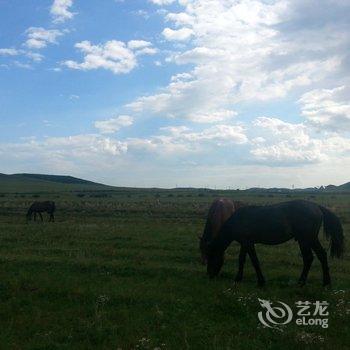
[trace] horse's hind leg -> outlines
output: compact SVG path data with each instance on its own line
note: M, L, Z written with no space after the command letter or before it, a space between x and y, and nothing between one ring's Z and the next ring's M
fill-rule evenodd
M262 272L260 268L260 264L255 250L254 244L250 244L247 248L247 251L254 267L257 275L258 281L258 285L261 286L265 285L265 280L263 276Z
M323 285L326 286L330 284L331 282L327 257L327 254L325 250L322 246L318 239L313 244L312 248L320 262L321 262L323 274Z
M43 217L40 211L39 213L39 217L40 215L41 222L43 222Z
M235 278L235 282L239 282L242 280L243 276L243 270L246 258L247 250L245 246L241 245L238 262L239 264L239 266L237 274Z
M303 269L299 279L299 284L303 286L306 282L307 277L313 261L313 256L310 244L303 242L299 242L299 245L301 252L303 260Z

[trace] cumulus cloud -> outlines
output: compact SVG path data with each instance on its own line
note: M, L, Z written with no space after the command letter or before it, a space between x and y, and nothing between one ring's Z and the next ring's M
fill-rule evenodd
M326 133L321 135L313 134L311 130L303 123L291 123L285 122L277 118L260 117L253 121L253 125L258 131L259 137L252 141L252 148L250 152L256 160L273 165L292 165L324 162L335 156L340 157L348 156L350 151L350 144L347 138Z
M44 48L49 44L53 44L57 43L57 38L58 38L64 34L62 31L55 29L45 29L41 27L31 27L26 30L26 33L28 38L25 43L25 46L31 49L40 49Z
M231 125L219 124L199 131L195 131L185 126L172 126L160 128L161 134L146 138L134 138L128 140L128 146L131 152L135 151L149 152L157 154L162 157L167 157L170 155L187 155L197 153L202 153L209 149L213 150L218 147L222 147L232 145L239 145L246 144L248 140L243 127L239 125Z
M302 114L308 122L320 129L327 129L340 132L350 132L350 88L347 86L341 86L331 89L316 89L303 94L299 101L301 105Z
M170 41L183 40L180 47L175 42L172 53L168 54L167 62L186 66L186 73L192 77L172 79L166 87L156 93L138 98L128 105L135 111L192 120L194 116L209 114L213 115L222 109L234 111L235 104L242 102L247 103L285 98L290 93L304 92L308 87L329 82L344 65L343 61L349 49L349 43L346 33L350 26L344 13L349 13L349 8L341 3L323 0L317 5L308 6L303 2L270 1L246 0L237 2L229 0L197 0L189 1L177 0L179 12L163 12L167 24L162 34ZM188 72L189 63L193 68ZM316 10L317 16L311 12ZM329 11L333 20L330 20Z
M230 82L230 78L219 75L217 77L197 74L197 71L190 74L186 73L173 76L169 85L158 94L148 96L144 96L127 105L127 107L138 113L146 112L150 112L160 116L165 116L171 118L177 118L190 120L196 122L204 122L206 123L222 121L230 118L236 114L231 108L223 108L229 104L227 86Z
M147 41L141 40L132 40L128 42L127 46L132 50L138 50L153 46L151 45L153 44Z
M187 28L182 28L175 30L174 30L170 28L165 28L162 33L165 38L170 41L185 41L189 39L193 35L193 31L191 29Z
M73 4L73 0L54 0L54 1L51 7L50 12L53 18L55 23L60 23L73 18L74 14L70 10Z
M125 115L120 115L120 116L108 119L109 120L96 121L94 124L95 128L96 128L103 134L110 134L114 133L120 129L120 128L130 126L133 124L133 119L131 116Z
M77 62L69 59L62 64L72 69L83 70L105 69L111 71L115 74L122 74L128 73L137 66L137 55L147 55L154 54L155 51L150 42L133 40L126 44L123 42L115 40L111 40L103 44L94 45L89 41L82 41L74 46L84 54L84 58L83 62Z

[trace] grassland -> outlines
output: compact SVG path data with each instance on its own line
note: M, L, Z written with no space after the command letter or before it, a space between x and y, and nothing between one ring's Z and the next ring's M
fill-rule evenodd
M297 245L293 242L273 247L258 246L257 250L268 285L262 289L256 288L256 276L248 260L244 281L234 288L232 281L237 267L237 245L231 244L221 276L214 281L208 280L199 259L197 235L201 232L209 204L216 197L222 195L251 203L268 203L300 198L309 199L329 207L340 216L347 236L350 230L350 194L252 194L241 191L223 193L193 190L160 191L156 190L128 190L96 192L90 192L14 193L0 194L0 349L277 349L348 349L350 344L350 307L349 244L345 259L330 261L333 286L326 290L321 287L321 271L319 262L315 259L307 286L299 288L296 283L302 264ZM291 307L298 300L325 300L329 302L329 328L324 329L318 326L298 326L292 323L276 329L263 328L259 323L257 313L261 310L257 298L287 302ZM26 224L24 217L26 209L31 202L40 199L56 200L57 210L55 224Z

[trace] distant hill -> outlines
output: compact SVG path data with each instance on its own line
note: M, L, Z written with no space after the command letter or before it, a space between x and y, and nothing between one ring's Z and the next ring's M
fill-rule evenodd
M339 186L336 186L338 190L346 191L350 191L350 182L348 182L344 184Z
M0 193L10 193L53 192L86 191L99 191L118 190L123 191L127 188L110 186L70 176L62 175L31 174L25 173L8 175L0 173ZM350 182L348 182L339 186L331 185L324 187L314 187L301 189L275 188L262 188L256 187L247 189L246 191L251 192L287 193L296 192L350 192ZM190 188L176 188L176 190L189 191L194 190L215 191L211 189ZM129 188L126 190L130 190L133 188ZM133 190L137 190L135 187Z
M319 187L299 188L294 189L284 188L262 188L256 187L247 189L246 191L251 192L278 192L282 193L295 192L350 192L350 182L337 186L333 185L329 185L324 187L323 186Z
M53 175L33 174L14 174L12 175L0 174L0 193L27 192L50 192L73 191L82 191L89 190L96 191L113 189L113 187L70 176Z
M14 174L13 176L24 178L33 179L35 179L47 181L59 183L72 184L80 184L99 185L103 185L101 184L86 180L70 176L60 175L54 175L34 174L23 173L21 174Z

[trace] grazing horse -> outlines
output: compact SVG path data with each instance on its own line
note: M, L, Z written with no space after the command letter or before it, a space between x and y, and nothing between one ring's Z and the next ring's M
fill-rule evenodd
M201 261L204 266L207 262L206 250L206 246L211 240L217 236L220 229L227 219L233 214L235 210L244 205L241 201L233 201L227 198L217 198L211 205L209 209L205 226L204 231L202 237L199 237L200 243L199 247L201 255Z
M275 245L283 243L294 238L299 244L303 260L303 269L299 279L299 284L304 285L313 260L313 251L321 263L323 274L323 286L329 285L331 281L327 259L327 254L319 241L318 236L322 221L326 237L330 242L330 249L331 257L341 258L344 250L344 238L342 226L338 217L326 208L314 203L302 200L295 200L277 204L264 206L248 206L238 209L224 224L218 234L206 247L206 252L208 260L207 267L207 273L211 278L217 276L223 264L225 251L232 241L237 241L241 246L238 262L239 266L235 281L238 282L242 280L246 255L248 254L256 271L259 286L263 286L265 282L255 250L255 242L270 245Z
M42 221L43 221L42 212L46 212L50 215L49 220L49 222L54 222L54 213L56 208L55 203L56 202L50 201L39 202L35 201L29 208L26 215L27 219L28 220L26 221L31 220L33 213L34 215L34 221L36 221L36 217L38 213L39 215Z

